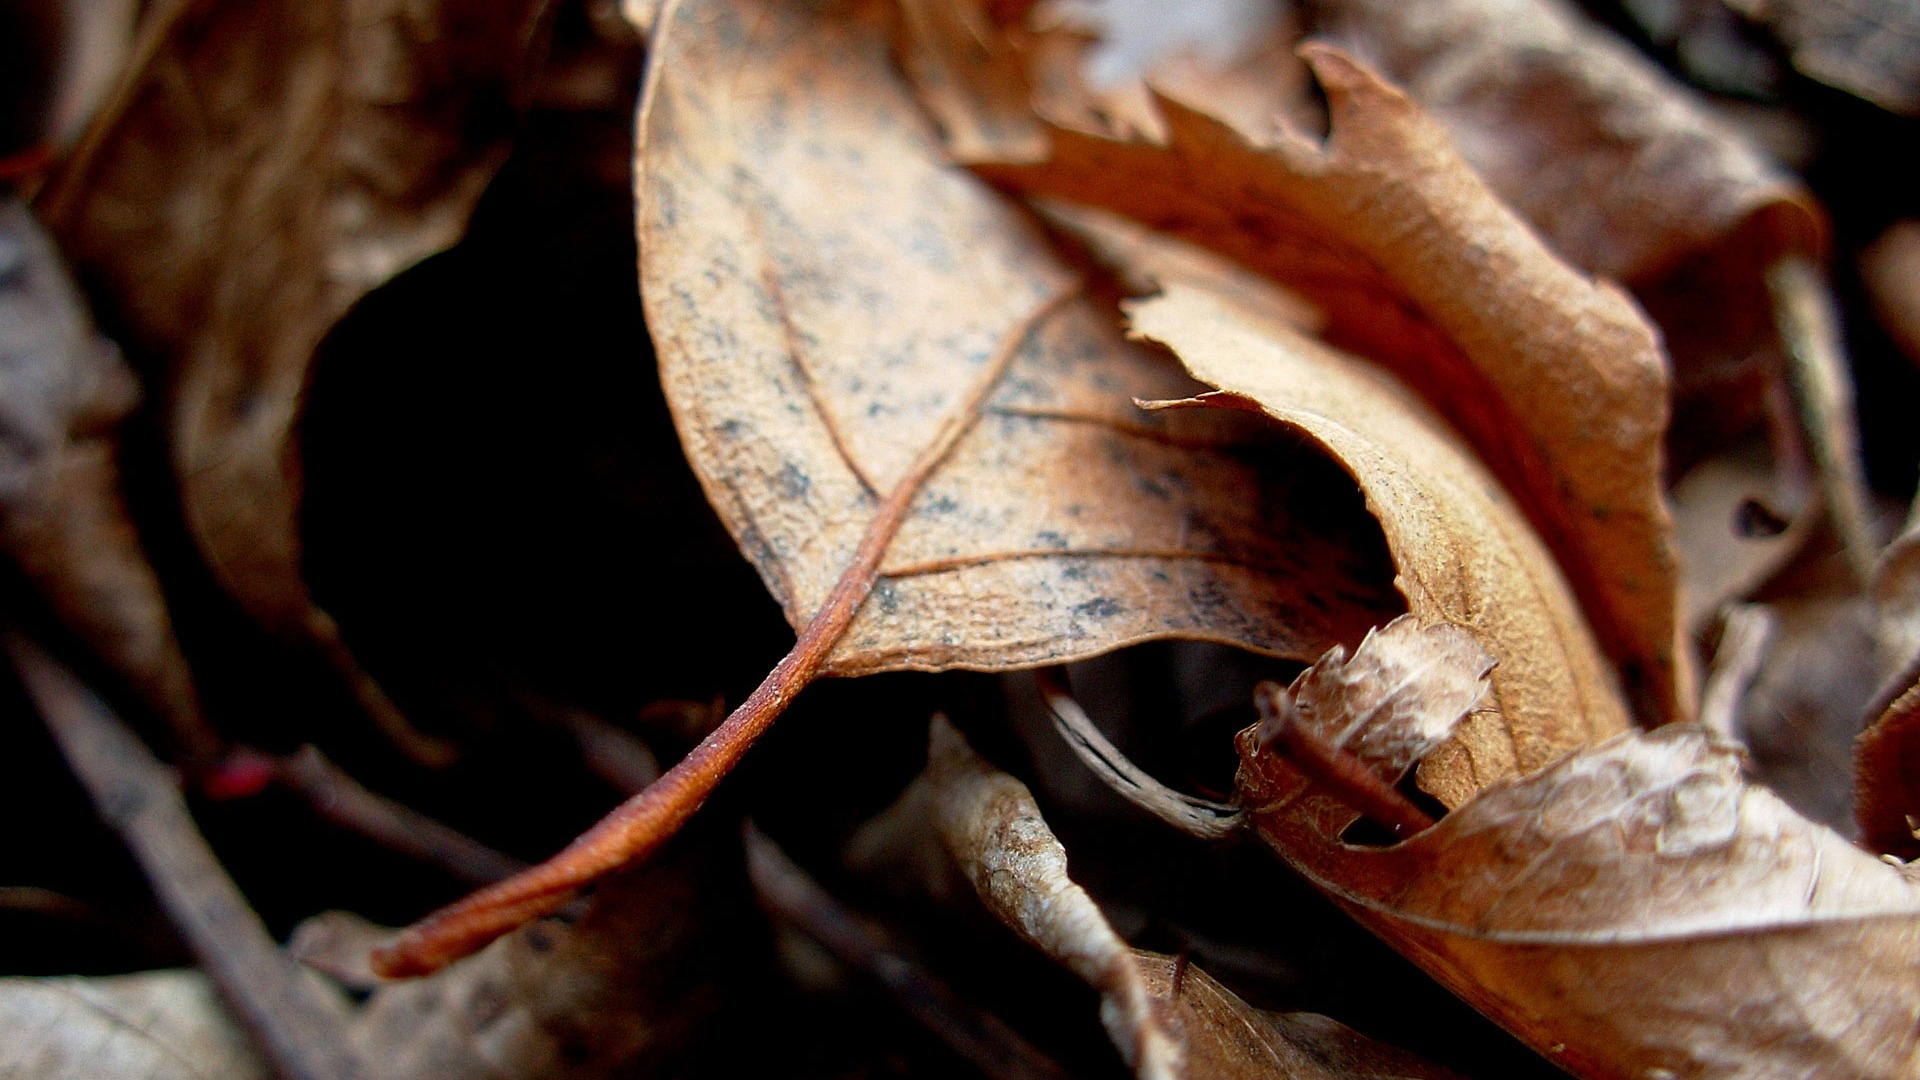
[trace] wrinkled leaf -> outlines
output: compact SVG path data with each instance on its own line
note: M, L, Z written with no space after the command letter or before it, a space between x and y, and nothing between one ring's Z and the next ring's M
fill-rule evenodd
M145 554L122 496L114 428L135 403L139 392L117 349L94 329L52 243L24 206L10 199L0 203L0 542L61 618L125 678L154 712L167 720L181 751L196 765L210 764L219 742L204 719L190 669L174 633L157 577Z
M1588 280L1553 257L1462 163L1443 132L1410 102L1348 56L1326 47L1309 47L1309 58L1330 99L1333 133L1324 146L1284 133L1269 145L1256 145L1202 114L1163 100L1170 140L1165 146L1054 130L1054 158L1040 166L981 166L984 175L1018 190L1101 206L1228 256L1285 284L1323 309L1326 339L1386 364L1428 397L1470 440L1556 552L1603 641L1656 715L1668 719L1689 712L1690 676L1678 651L1674 563L1659 476L1667 397L1664 367L1654 336L1624 294Z
M169 970L108 977L0 978L0 1075L25 1080L266 1080L271 1074L224 1008L205 975L196 970Z
M474 201L506 153L533 60L543 0L488 7L388 2L374 5L193 1L172 6L166 19L144 28L139 64L40 200L50 225L84 276L100 286L130 348L161 363L167 426L187 522L219 580L254 616L281 634L313 639L347 672L370 711L392 720L391 705L357 672L332 620L313 606L301 575L298 518L302 471L293 431L315 346L346 310L373 287L458 238Z
M1511 501L1443 424L1389 378L1363 362L1215 294L1170 282L1164 295L1132 305L1134 332L1172 347L1197 378L1227 393L1190 404L1228 404L1261 412L1325 448L1355 477L1386 534L1410 612L1424 621L1463 625L1499 663L1492 675L1491 713L1478 715L1456 734L1454 747L1426 763L1420 783L1451 806L1497 778L1530 771L1579 746L1625 729L1628 717L1559 570Z
M1740 753L1696 726L1685 724L1647 735L1630 733L1575 753L1531 775L1494 784L1415 837L1390 848L1351 848L1338 837L1354 810L1323 794L1291 799L1301 774L1283 758L1261 750L1253 728L1240 736L1242 796L1268 844L1362 922L1552 1060L1581 1076L1909 1076L1920 1063L1920 1037L1910 1017L1920 977L1911 960L1920 940L1920 883L1874 859L1742 777ZM1394 776L1394 758L1364 753L1365 747L1421 742L1403 721L1377 716L1391 731L1361 731L1347 741L1383 782ZM1333 710L1295 709L1329 736L1353 719ZM1303 676L1287 695L1310 694L1315 684Z
M1192 385L1162 360L1126 343L1088 300L1042 308L1072 281L1028 222L981 183L946 166L932 132L891 66L876 12L848 4L820 11L746 3L683 3L662 15L640 135L642 290L681 439L715 506L797 628L818 611L888 498L946 432L962 432L920 485L882 560L876 586L827 664L837 674L893 669L992 668L1061 661L1155 636L1209 638L1285 655L1310 655L1397 607L1360 553L1369 550L1308 469L1259 471L1236 449L1133 410L1128 397L1184 396Z

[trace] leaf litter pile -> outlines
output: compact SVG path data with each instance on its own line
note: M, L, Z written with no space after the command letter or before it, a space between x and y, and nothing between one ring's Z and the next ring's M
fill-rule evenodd
M1485 0L1150 3L1074 0L117 1L0 5L0 630L12 671L0 741L0 1077L1479 1077L1915 1077L1920 1067L1920 656L1920 428L1920 186L1894 150L1920 143L1920 17L1897 3Z

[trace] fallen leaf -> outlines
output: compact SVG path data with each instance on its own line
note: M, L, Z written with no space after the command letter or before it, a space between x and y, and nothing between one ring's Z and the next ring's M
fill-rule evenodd
M1143 1080L1172 1080L1185 1074L1185 1041L1154 1003L1143 972L1130 947L1108 923L1093 899L1067 875L1065 850L1051 832L1024 784L980 758L945 718L936 716L931 726L927 768L940 832L948 851L991 912L1045 954L1063 964L1101 994L1101 1021L1128 1066Z
M1072 298L1035 317L1071 280L1032 228L990 189L946 167L932 132L892 71L882 36L847 7L837 20L776 5L685 3L663 16L640 132L642 288L677 429L711 500L797 629L820 610L876 514L944 431L961 428L951 450L928 468L878 566L878 584L826 664L834 675L898 669L997 668L1068 660L1157 636L1205 638L1295 657L1355 636L1383 608L1394 609L1365 560L1338 553L1348 521L1315 508L1325 493L1131 409L1129 397L1182 396L1192 385L1162 360L1123 342L1091 302Z
M100 287L130 349L163 363L164 409L186 520L217 578L255 617L280 634L313 641L342 671L364 707L396 733L405 729L397 711L354 661L332 619L313 605L301 575L298 519L301 468L293 432L314 351L327 331L360 297L401 270L458 239L472 204L506 153L538 45L544 0L524 0L480 13L457 5L221 3L188 0L145 26L127 79L40 199L48 223L84 276ZM445 750L415 738L408 743L430 758Z
M1447 135L1403 96L1337 49L1310 45L1306 53L1329 97L1333 133L1324 147L1292 133L1258 146L1200 113L1163 99L1170 143L1124 142L1055 129L1053 159L1034 166L981 165L976 170L1011 189L1107 208L1256 268L1322 308L1327 339L1387 365L1428 397L1469 439L1554 549L1607 647L1653 715L1667 720L1690 712L1692 679L1678 641L1674 564L1659 476L1667 390L1663 361L1651 330L1620 291L1588 280L1559 261L1476 179L1450 147Z
M1532 771L1581 745L1626 729L1627 715L1562 576L1513 503L1446 427L1386 374L1276 321L1264 320L1226 298L1171 282L1163 295L1131 305L1134 333L1170 346L1197 378L1226 392L1187 403L1192 406L1223 405L1259 411L1323 447L1355 477L1387 536L1409 612L1423 621L1462 624L1499 663L1492 676L1492 713L1478 715L1455 736L1456 745L1422 767L1421 785L1451 806L1495 779Z
M207 977L197 970L167 970L106 977L0 978L0 1075L35 1080L266 1080L271 1074L222 1005Z
M1198 967L1169 957L1135 950L1135 959L1154 997L1163 1003L1187 1038L1188 1056L1186 1076L1199 1080L1261 1080L1279 1076L1296 1080L1454 1080L1456 1074L1366 1036L1327 1017L1310 1013L1273 1013L1255 1009Z
M1920 365L1920 220L1907 219L1892 226L1860 254L1859 264L1861 280L1882 326L1911 361Z
M1565 258L1592 274L1635 284L1657 278L1691 256L1728 243L1735 232L1753 229L1773 251L1818 252L1824 243L1824 222L1804 190L1711 113L1696 96L1561 0L1448 0L1410 7L1384 0L1340 0L1324 9L1318 26L1395 82L1446 128L1463 158Z
M1920 771L1920 690L1909 687L1859 737L1855 753L1856 789L1854 797L1854 812L1862 844L1873 851L1908 860L1920 859Z
M1241 790L1264 840L1349 912L1492 1018L1575 1075L1733 1077L1839 1074L1866 1077L1907 1076L1920 1064L1920 1035L1912 1027L1911 1004L1920 982L1910 956L1920 940L1920 884L1793 812L1771 792L1742 778L1740 752L1695 725L1677 725L1650 734L1630 733L1576 752L1530 775L1494 783L1427 830L1391 848L1353 848L1338 837L1356 811L1322 792L1299 797L1301 774L1285 758L1263 751L1255 728L1241 733ZM1372 746L1418 747L1422 740L1409 719L1379 713L1343 740L1383 782L1391 782L1405 753L1378 754ZM1325 681L1303 677L1285 692L1294 712L1331 739L1355 719L1313 697Z
M1789 50L1794 66L1808 76L1906 116L1920 115L1920 12L1897 0L1852 0L1846 3L1819 3L1806 0L1722 0L1727 6L1768 27Z
M189 665L174 634L159 580L141 545L121 491L115 427L137 402L138 387L116 348L95 330L53 244L25 206L11 199L0 201L0 434L0 541L60 618L97 652L168 725L182 755L194 767L210 765L220 752L220 739L206 722Z

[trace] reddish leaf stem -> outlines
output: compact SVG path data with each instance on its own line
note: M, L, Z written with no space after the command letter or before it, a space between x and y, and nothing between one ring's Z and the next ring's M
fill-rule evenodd
M621 805L551 859L516 876L480 890L414 924L372 955L373 970L388 978L430 974L530 920L558 909L580 888L614 870L647 856L677 832L760 736L819 672L877 581L880 563L919 489L978 418L987 397L1032 331L1079 290L1065 289L1038 306L1003 339L963 406L951 415L916 462L881 502L851 561L791 649L726 720L653 785Z

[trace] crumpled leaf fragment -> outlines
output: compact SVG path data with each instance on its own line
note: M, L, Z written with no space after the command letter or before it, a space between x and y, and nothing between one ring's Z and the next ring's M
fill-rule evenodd
M272 1074L224 1008L207 977L199 970L179 969L103 977L0 978L0 1075L35 1080L266 1080Z
M796 628L807 624L836 585L883 502L944 430L964 430L924 481L885 552L873 591L826 664L835 675L896 669L997 668L1073 659L1146 638L1177 636L1219 640L1282 655L1309 656L1397 612L1362 522L1345 513L1312 468L1257 469L1242 446L1133 410L1128 397L1184 396L1193 384L1159 357L1124 342L1091 300L1057 298L1073 280L1028 220L978 180L952 169L888 55L884 9L854 3L814 9L744 0L682 3L661 13L640 126L638 177L642 288L665 387L685 449L713 504Z
M97 333L50 239L22 203L0 200L0 541L63 621L101 655L168 724L182 754L195 766L211 765L220 741L206 722L188 663L174 634L158 579L142 548L122 494L114 428L135 405L140 391L115 346Z
M1372 1039L1325 1016L1304 1012L1275 1013L1254 1009L1196 965L1179 963L1174 958L1136 950L1134 956L1155 998L1162 1000L1185 1034L1189 1052L1186 1075L1197 1080L1261 1080L1282 1076L1293 1080L1457 1080L1456 1074L1394 1047Z
M1134 953L1108 923L1096 904L1067 874L1065 850L1048 827L1026 787L978 756L949 722L937 715L931 726L927 775L931 783L938 824L945 846L992 913L1043 952L1063 964L1101 993L1101 1020L1124 1060L1142 1080L1171 1080L1184 1074L1185 1043L1155 1004Z
M1226 404L1263 413L1325 448L1357 481L1387 536L1410 613L1424 622L1463 625L1499 663L1492 673L1491 713L1476 714L1421 770L1421 786L1452 806L1495 779L1535 770L1572 749L1627 728L1627 714L1574 600L1551 557L1498 485L1440 421L1385 375L1363 362L1201 288L1169 282L1162 296L1130 304L1133 331L1171 347L1196 377L1224 392L1188 405Z
M1122 141L1055 129L1053 158L1039 165L977 164L980 173L1016 191L1098 206L1228 256L1297 292L1323 310L1326 339L1386 365L1420 391L1463 432L1545 537L1635 694L1662 720L1689 714L1692 677L1678 642L1674 560L1660 478L1667 389L1664 363L1653 333L1624 293L1588 279L1555 258L1464 165L1441 129L1362 64L1329 46L1305 46L1303 51L1328 94L1333 132L1324 146L1292 133L1258 145L1200 113L1162 98L1170 142Z
M1629 733L1574 753L1532 774L1495 783L1415 837L1388 848L1353 848L1338 839L1350 811L1320 796L1289 800L1300 775L1286 760L1263 750L1254 728L1241 733L1241 792L1265 841L1350 913L1484 1012L1575 1075L1733 1077L1833 1074L1893 1078L1920 1067L1920 1035L1910 1021L1920 976L1911 959L1920 939L1920 884L1791 811L1778 797L1742 777L1740 751L1695 725L1675 725L1650 734ZM1349 719L1320 712L1310 721L1331 731ZM1380 720L1416 742L1405 720ZM1390 782L1392 761L1376 774Z
M314 606L301 576L298 520L301 468L293 431L314 350L337 319L366 292L459 237L474 201L506 153L534 59L545 0L521 0L483 10L455 4L243 2L173 4L166 20L144 28L139 63L40 199L45 219L84 276L99 287L131 350L163 363L163 405L187 523L219 581L258 619L279 633L314 641L347 674L362 705L396 726L398 714L354 663L333 620Z

